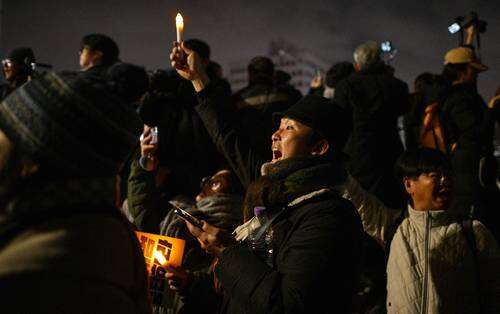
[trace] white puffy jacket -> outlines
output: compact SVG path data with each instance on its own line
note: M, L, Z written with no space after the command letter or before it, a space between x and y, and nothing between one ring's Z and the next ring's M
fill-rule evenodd
M409 206L407 216L398 227L391 244L387 269L387 307L388 313L454 313L500 313L500 254L495 239L485 226L478 221L473 221L473 228L477 248L479 277L477 277L474 265L474 258L462 228L461 221L446 211L416 211ZM384 204L366 191L350 176L345 184L339 188L341 193L354 204L360 214L364 229L367 233L385 247L388 228L396 222L403 211L386 208Z

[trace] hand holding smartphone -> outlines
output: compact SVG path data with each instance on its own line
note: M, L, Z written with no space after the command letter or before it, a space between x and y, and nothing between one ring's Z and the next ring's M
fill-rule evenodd
M193 225L197 227L201 230L203 230L203 221L196 218L188 212L182 209L178 206L174 204L170 204L176 209L174 209L174 213L183 219L189 222Z

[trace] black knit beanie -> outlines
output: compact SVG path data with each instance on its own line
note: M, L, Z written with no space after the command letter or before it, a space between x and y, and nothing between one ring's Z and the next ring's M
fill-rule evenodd
M287 111L274 114L274 119L285 117L298 121L310 127L328 140L330 144L337 148L343 148L349 136L351 125L351 120L344 109L324 97L316 95L307 95L290 107Z

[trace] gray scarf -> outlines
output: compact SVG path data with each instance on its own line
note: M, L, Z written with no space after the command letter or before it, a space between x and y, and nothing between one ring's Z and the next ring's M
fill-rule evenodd
M197 218L205 220L208 223L217 227L228 230L233 230L235 226L239 225L242 221L242 205L243 201L242 196L230 194L219 194L204 198L194 206L186 202L172 200L171 202L190 213ZM179 217L170 211L160 225L160 234L180 238L178 237L185 238L185 234L186 230L184 221Z
M197 203L196 206L186 202L171 201L181 208L187 211L197 218L207 221L207 223L226 230L231 231L238 225L242 223L242 207L243 199L240 195L221 194L210 196ZM187 228L184 221L171 210L167 215L160 225L160 234L182 239L186 241L183 265L186 269L197 270L202 269L210 265L212 258L203 251L196 240L190 233Z

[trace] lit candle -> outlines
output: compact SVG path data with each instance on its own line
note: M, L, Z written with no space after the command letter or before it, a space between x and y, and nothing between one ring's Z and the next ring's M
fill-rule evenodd
M163 266L167 263L167 261L166 259L160 251L156 251L156 249L153 255L156 260Z
M180 43L182 39L182 35L184 26L183 18L181 14L179 12L176 16L176 26L177 42Z

